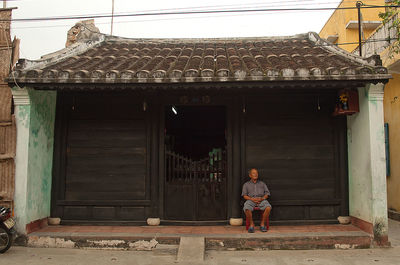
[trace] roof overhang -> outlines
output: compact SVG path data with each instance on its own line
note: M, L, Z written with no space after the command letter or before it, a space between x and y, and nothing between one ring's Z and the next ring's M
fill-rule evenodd
M336 35L328 35L327 40L328 41L332 43L336 42L338 39L338 34L334 34Z
M330 89L353 88L363 87L367 84L387 83L391 77L389 74L386 79L367 79L331 80L303 80L281 81L277 80L273 81L248 81L238 82L234 81L228 82L211 82L173 83L166 84L164 83L138 83L134 84L124 83L93 83L89 84L85 83L19 83L19 87L27 87L39 90L74 91L76 92L89 91L140 91L144 92L159 91L193 91L197 92L206 91L236 90L247 91L278 89L302 89L321 90ZM15 83L10 82L9 86L15 86Z

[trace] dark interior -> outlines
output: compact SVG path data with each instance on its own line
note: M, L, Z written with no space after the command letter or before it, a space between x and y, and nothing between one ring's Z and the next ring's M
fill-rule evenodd
M225 149L226 141L225 137L226 127L226 111L224 106L184 106L180 105L174 106L168 105L165 110L165 139L166 149L195 160L203 158L208 156L209 152L216 148ZM172 108L174 108L177 114L175 114Z

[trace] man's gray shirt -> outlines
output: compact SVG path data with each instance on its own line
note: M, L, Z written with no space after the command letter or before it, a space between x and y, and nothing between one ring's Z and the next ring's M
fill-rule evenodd
M262 197L267 194L270 195L270 192L267 186L263 181L257 180L257 182L255 184L253 181L249 180L243 185L242 192L242 196L246 195L250 197Z

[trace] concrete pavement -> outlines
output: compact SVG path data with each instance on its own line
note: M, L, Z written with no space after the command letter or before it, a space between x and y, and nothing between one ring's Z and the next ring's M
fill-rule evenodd
M350 250L294 250L240 251L217 251L211 250L206 252L205 261L201 263L193 263L177 262L176 257L178 246L173 246L159 245L154 251L131 251L101 250L41 248L12 247L8 252L0 256L0 264L49 265L49 264L66 265L74 265L93 264L97 265L114 264L138 264L142 265L151 264L155 265L180 264L209 264L214 265L227 264L231 265L242 264L248 264L255 265L259 264L288 265L296 264L307 265L370 265L368 264L396 265L400 265L400 222L390 220L389 225L389 239L392 243L392 248L381 248Z
M389 241L390 241L392 246L396 246L400 247L400 222L395 220L389 219ZM400 262L399 263L400 265Z
M11 248L9 252L0 256L0 264L37 265L84 265L91 264L100 265L117 264L115 265L129 264L148 265L189 264L193 265L197 264L226 265L246 264L257 265L257 264L286 265L298 264L305 265L373 265L398 265L400 262L400 246L391 248L379 249L345 250L315 250L305 251L279 250L257 251L207 251L204 263L184 262L176 262L176 255L168 251L164 252L150 251L127 251L105 250L64 249L48 248L37 248L15 247Z

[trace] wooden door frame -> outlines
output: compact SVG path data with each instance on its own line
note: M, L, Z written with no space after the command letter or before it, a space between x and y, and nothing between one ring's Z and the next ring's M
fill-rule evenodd
M232 122L234 118L233 112L234 108L234 97L231 95L224 95L221 93L217 94L197 91L188 93L186 90L182 92L170 93L164 96L159 95L158 98L163 98L158 102L159 108L158 119L159 123L158 134L159 143L158 150L158 179L159 187L158 192L159 196L158 207L158 216L164 221L166 217L165 208L165 175L164 168L165 150L164 143L165 139L164 135L165 123L165 107L169 105L205 106L224 106L226 111L226 131L227 153L226 197L226 220L232 215L232 204L233 194L232 196L234 178L232 161L233 151L232 147L233 143L232 128ZM179 97L188 94L191 96L196 96L209 95L211 98L211 102L207 104L203 103L193 104L183 104L179 103Z

